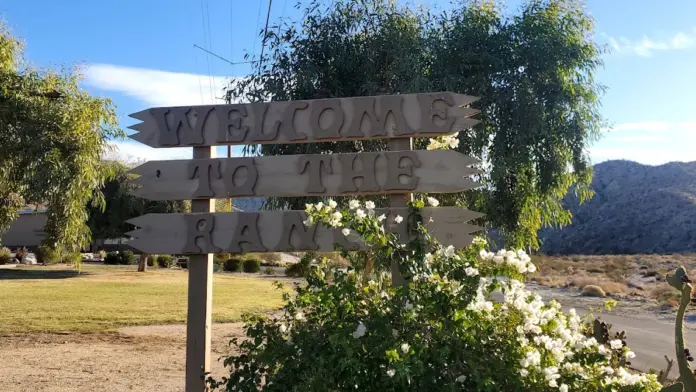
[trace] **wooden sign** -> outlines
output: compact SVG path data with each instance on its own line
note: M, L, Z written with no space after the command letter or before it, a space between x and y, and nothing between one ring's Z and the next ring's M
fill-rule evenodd
M218 159L179 160L169 161L150 161L130 171L141 176L132 181L138 185L131 193L136 196L152 200L174 200L208 198L249 197L335 196L363 194L384 194L414 192L438 193L463 191L480 185L466 178L481 171L467 166L480 162L475 159L451 150L447 151L403 151L338 154L296 155Z
M306 218L304 211L263 211L244 213L234 212L228 213L149 214L129 220L128 223L140 228L126 234L136 238L128 242L130 246L147 253L190 254L229 252L234 253L259 252L311 251L335 251L334 243L352 250L364 249L364 245L356 234L343 235L340 228L332 228L321 225L306 226L303 222ZM484 214L454 207L442 207L421 209L424 222L432 235L443 244L461 248L470 245L473 239L472 234L482 228L465 223L480 217ZM407 242L407 222L408 208L375 209L376 215L387 214L385 226L391 231L399 235L403 243ZM397 225L394 218L399 214L405 219Z
M446 92L438 93L411 94L295 101L262 102L245 104L150 108L130 115L143 122L128 127L138 132L128 137L153 147L177 147L260 144L283 144L346 140L422 137L433 137L469 128L479 122L468 117L478 114L480 110L464 107L479 99L471 96Z

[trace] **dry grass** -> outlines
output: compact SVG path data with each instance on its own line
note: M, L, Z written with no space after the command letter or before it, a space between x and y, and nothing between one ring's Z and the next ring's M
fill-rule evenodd
M142 273L136 272L137 266L129 267L85 266L81 275L66 267L52 267L34 267L0 271L0 308L2 312L0 319L0 330L4 332L37 331L49 332L66 331L87 332L109 330L128 325L138 325L184 323L186 319L188 270L157 269ZM214 278L213 315L214 322L227 322L238 321L242 313L271 311L281 306L281 293L273 287L273 279L216 274Z
M658 300L660 304L664 305L668 305L674 307L678 306L681 294L673 287L666 283L662 283L652 289L651 294L652 297Z
M669 290L663 289L653 289L661 285L665 275L681 265L685 266L689 270L696 269L696 255L686 254L680 255L608 255L604 256L586 255L553 256L541 255L534 255L533 260L538 268L538 272L532 279L541 285L549 287L569 287L581 290L588 285L598 286L608 294L627 293L648 296L665 303L674 303L674 295L658 298L660 294ZM696 272L691 273L696 277Z
M583 288L582 293L584 296L597 297L604 297L607 295L606 294L602 288L598 286L594 285L588 285Z

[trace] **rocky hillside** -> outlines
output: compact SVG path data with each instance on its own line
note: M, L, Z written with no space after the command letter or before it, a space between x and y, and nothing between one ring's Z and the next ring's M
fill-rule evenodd
M608 161L595 166L594 177L592 185L596 195L589 201L580 206L575 196L569 196L565 203L574 215L573 224L560 230L546 229L540 235L543 241L542 252L549 254L616 254L696 252L696 162L684 163L670 163L659 166L648 166L629 161Z

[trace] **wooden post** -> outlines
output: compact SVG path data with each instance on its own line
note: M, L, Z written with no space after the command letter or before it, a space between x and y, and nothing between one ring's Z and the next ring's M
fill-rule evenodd
M187 325L186 362L186 377L185 392L204 392L206 388L204 374L210 371L210 365L212 314L213 255L209 254L191 255L188 264L188 302ZM191 212L215 212L215 199L206 199L204 200L192 200L191 207ZM214 157L214 147L193 147L193 159L204 159Z
M388 146L390 151L397 151L412 150L412 138L398 138L396 139L390 139ZM407 207L408 202L413 201L413 195L410 193L405 193L403 194L396 194L390 195L390 207ZM406 285L406 282L399 270L399 266L396 262L392 262L391 266L392 284L395 287ZM408 217L404 217L405 220Z

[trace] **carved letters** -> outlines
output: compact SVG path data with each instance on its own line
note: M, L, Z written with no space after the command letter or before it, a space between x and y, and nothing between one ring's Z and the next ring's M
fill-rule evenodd
M186 243L183 250L185 254L198 253L203 253L218 252L221 250L213 245L211 235L214 229L215 217L211 214L198 214L196 215L184 215L186 224ZM197 244L197 240L201 239L203 245L202 247Z
M196 198L214 197L215 195L210 186L211 179L217 179L221 178L220 167L220 161L211 159L202 162L198 161L189 161L188 178L190 179L199 178L198 186L193 195Z
M339 187L339 192L344 193L360 191L361 192L376 192L380 189L376 182L375 163L379 153L363 153L359 154L342 154L338 156L342 167L342 176L341 183ZM362 179L362 183L360 186L356 185L356 179ZM356 169L356 162L361 163L362 169Z
M258 224L259 213L238 213L238 219L232 239L227 251L233 253L242 253L243 249L241 245L243 243L249 244L245 251L250 252L262 252L268 250L264 247L259 234Z
M477 113L475 109L459 110L459 106L473 102L477 98L451 93L391 95L369 97L337 98L304 101L260 102L245 104L160 108L149 109L149 117L138 113L131 115L145 122L131 127L143 134L130 135L134 139L155 147L197 146L221 144L294 143L298 142L346 139L367 139L412 136L434 134L445 134L475 125L476 121L466 118Z

